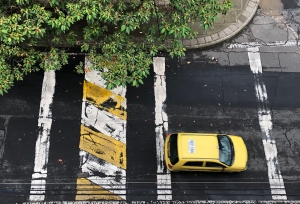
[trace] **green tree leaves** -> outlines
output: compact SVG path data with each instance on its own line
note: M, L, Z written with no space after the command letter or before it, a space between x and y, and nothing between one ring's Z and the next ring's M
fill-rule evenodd
M232 6L232 0L192 0L188 1L174 0L166 7L156 4L158 0L133 0L129 1L117 0L84 0L80 1L68 0L63 1L55 0L49 0L47 5L44 0L37 1L21 0L12 1L2 0L0 6L0 95L8 91L14 81L23 79L24 75L38 70L58 70L68 63L68 58L65 48L70 47L80 47L93 63L92 67L86 68L83 61L74 68L79 73L92 70L102 70L102 75L107 82L106 87L110 89L128 84L137 87L143 84L143 79L149 75L153 57L161 50L166 50L172 58L184 56L186 50L181 43L183 39L192 39L198 34L192 28L192 23L200 21L200 25L206 30L210 28L216 20L216 16L220 13L226 13ZM47 47L47 52L40 47Z

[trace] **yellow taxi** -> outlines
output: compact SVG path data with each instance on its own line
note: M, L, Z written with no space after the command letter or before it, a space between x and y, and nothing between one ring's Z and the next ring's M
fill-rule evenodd
M170 134L166 137L164 148L165 160L167 168L171 171L197 171L220 172L240 172L246 170L247 166L248 154L246 146L242 137L233 135L215 134L193 133L176 133Z

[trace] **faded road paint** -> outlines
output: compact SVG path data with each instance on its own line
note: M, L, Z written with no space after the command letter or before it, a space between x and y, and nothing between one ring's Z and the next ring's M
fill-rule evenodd
M259 47L263 46L276 47L285 47L296 46L300 46L300 42L295 40L289 40L287 41L266 42L263 43L259 42L254 42L236 43L230 44L228 47L228 49L241 48L246 48Z
M111 136L113 138L126 144L126 120L123 120L116 116L110 113L103 110L99 110L98 108L87 102L83 102L82 109L82 124L86 126L87 127L92 127L103 134Z
M118 196L117 196L101 187L93 183L87 179L83 178L78 178L77 181L77 192L79 192L76 196L75 200L106 200L107 196L108 196L113 200L122 200L122 198Z
M155 57L153 60L153 65L155 74L154 79L155 104L155 121L156 129L155 127L156 137L156 142L157 164L157 200L172 200L171 177L170 173L165 166L164 161L164 137L168 130L168 118L166 112L166 96L165 63L165 57Z
M272 197L272 199L277 200L287 200L287 198L283 179L282 178L279 166L277 155L277 151L276 142L272 135L272 121L267 94L266 88L264 84L261 80L262 68L260 57L259 48L255 47L256 48L248 48L248 54L251 71L253 72L255 81L255 86L256 94L258 102L258 111L259 123L261 128L262 134L262 138L267 164L268 170L268 174Z
M100 87L104 87L106 86L105 83L106 81L102 78L101 73L102 72L93 71L92 69L92 71L85 73L85 79L90 82L91 82L96 85ZM120 86L110 90L110 91L115 94L119 95L125 98L126 92L126 88ZM124 103L121 105L125 108L127 108L126 103ZM87 65L87 66L91 66L90 62L88 60Z
M0 164L1 164L3 157L5 146L5 141L7 133L8 126L9 122L9 119L12 117L10 116L5 115L1 117L5 119L3 124L4 128L5 129L0 129Z
M76 200L126 200L126 195L126 122L127 118L126 105L126 88L121 87L111 90L105 89L105 82L101 76L101 72L97 71L86 72L85 78L83 95L80 145L79 143L80 153L80 167L85 178L78 178L77 183L77 189ZM90 67L91 63L86 57L86 67Z
M84 83L84 93L83 100L84 100L97 107L97 108L102 109L114 115L119 117L124 120L127 118L125 108L123 108L124 104L125 104L126 100L125 98L106 89L98 86L90 82L85 80Z
M111 192L125 200L126 198L126 170L125 170L114 165L110 163L98 158L95 156L84 151L80 151L81 163L82 161L81 166L82 172L86 172L89 176L85 178L89 179L92 182ZM101 176L97 176L94 174L104 174ZM112 197L107 197L106 200L108 200Z
M80 140L81 142L79 148L91 154L112 164L121 168L126 169L126 144L123 143L99 132L94 131L89 128L82 125L81 128L81 136Z
M42 92L40 106L38 123L39 131L38 137L36 142L35 155L35 161L34 172L32 176L31 186L29 200L32 201L44 201L45 197L46 184L47 172L47 168L49 152L50 142L50 133L52 122L52 115L51 106L53 102L53 97L55 89L55 73L53 70L44 73L44 76L42 88Z

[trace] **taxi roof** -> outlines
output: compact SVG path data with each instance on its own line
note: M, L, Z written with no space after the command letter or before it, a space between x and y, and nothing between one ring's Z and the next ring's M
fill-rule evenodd
M179 156L183 159L219 159L219 147L218 141L217 134L192 133L178 133L178 152Z

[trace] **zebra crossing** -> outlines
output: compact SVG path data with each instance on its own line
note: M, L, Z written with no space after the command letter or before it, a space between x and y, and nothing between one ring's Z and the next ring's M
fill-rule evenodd
M187 98L177 99L174 94L168 95L168 82L177 81L177 76L170 74L170 70L166 71L167 66L177 67L176 62L172 65L163 57L155 57L153 61L153 76L150 76L148 87L152 91L143 94L155 97L150 99L144 98L143 107L139 107L139 98L138 91L124 87L120 87L112 90L107 90L100 72L90 71L77 80L83 82L78 85L82 87L81 98L76 99L76 104L81 104L81 116L75 120L73 115L66 118L73 121L71 127L58 118L57 112L64 111L71 114L72 110L60 110L55 106L57 97L60 91L55 84L55 79L60 73L45 72L38 117L34 117L38 131L35 135L35 157L31 162L28 172L31 172L31 177L26 178L27 182L19 184L23 186L21 192L20 200L25 203L40 202L72 203L106 201L135 202L185 200L207 203L216 201L225 203L236 199L251 203L259 198L255 194L259 192L262 199L282 202L289 199L278 165L278 161L266 158L269 170L266 170L263 177L255 175L252 183L242 175L220 175L200 173L196 174L170 174L164 166L163 155L163 144L166 133L170 131L181 130L180 115L176 116L176 100L181 101L188 100L188 108L193 109L195 101ZM55 157L55 144L51 142L57 138L61 130L66 137L69 131L72 135L72 139L63 143L59 154L62 158ZM135 128L154 137L144 137L139 142L132 144L133 139L144 135L134 136L139 131L134 131ZM238 195L234 194L243 188L242 184L252 186L249 195L243 193ZM78 155L68 156L69 160L63 158L70 148ZM226 197L222 191L216 192L220 188L219 183L227 193L231 190L233 194ZM92 64L86 56L83 60L87 69ZM147 155L132 155L138 148L140 153L147 152ZM77 161L72 163L72 172L67 168L72 159ZM12 184L12 180L8 183L16 193L17 186ZM192 80L187 78L179 83L184 90L182 84ZM6 137L10 137L10 127L6 131ZM278 151L271 146L268 146L269 151ZM136 168L147 169L145 173L137 170ZM8 155L4 155L1 162L1 166ZM63 171L60 181L55 179ZM64 148L69 141L72 147ZM206 88L205 84L198 85L194 86ZM143 122L138 116L144 114ZM258 184L264 187L261 189L256 189ZM6 180L0 175L3 185ZM144 124L150 124L143 131ZM8 198L0 196L0 200ZM212 130L212 124L207 130ZM254 58L255 63L260 59ZM293 203L300 202L293 199ZM259 122L256 126L259 130ZM273 175L269 172L274 170ZM5 191L4 186L0 189ZM204 117L203 120L210 120ZM180 118L175 120L175 116ZM146 152L145 148L150 148ZM175 102L168 108L173 101Z
M154 70L155 74L154 79L155 104L155 121L156 129L155 127L156 137L157 164L157 200L172 200L171 177L170 173L167 169L164 164L164 137L168 131L168 119L166 111L166 92L165 59L160 57L156 57L158 58L154 58Z
M42 88L42 92L39 115L38 124L39 129L40 129L36 143L35 161L34 172L32 175L31 187L29 200L34 201L40 201L45 199L46 182L47 174L47 167L49 150L50 142L50 133L52 122L52 114L50 106L53 102L53 98L55 87L55 71L48 71L50 72L45 72L44 77Z
M110 91L105 88L105 83L101 76L101 72L92 71L85 74L82 113L82 119L80 143L80 165L83 172L89 175L84 178L78 178L77 183L77 192L75 200L126 200L126 139L126 97L125 99L126 89L122 87L117 88ZM86 57L86 67L90 67L91 63ZM95 175L95 172L100 172L102 177Z

